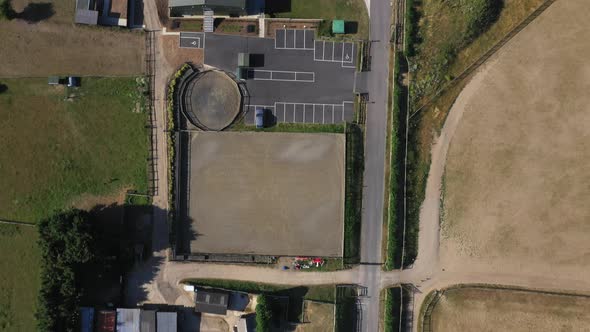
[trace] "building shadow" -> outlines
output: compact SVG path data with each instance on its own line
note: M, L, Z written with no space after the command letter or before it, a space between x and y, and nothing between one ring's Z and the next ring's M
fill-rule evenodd
M53 16L55 13L52 3L29 3L22 12L15 14L15 18L23 20L31 24L37 23L41 21L46 20Z
M358 33L358 22L354 21L345 21L344 29L346 34L354 34Z
M271 1L266 1L264 11L267 14L273 16L280 13L286 13L291 11L292 5L292 0L275 0Z

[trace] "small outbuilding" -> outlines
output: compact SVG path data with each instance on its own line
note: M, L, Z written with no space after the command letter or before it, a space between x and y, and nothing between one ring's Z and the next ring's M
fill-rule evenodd
M198 312L214 314L222 315L226 315L227 312L229 295L227 291L208 289L197 289L195 293L195 311Z
M127 309L119 308L115 311L117 312L116 317L116 332L140 332L140 309Z
M96 332L115 332L116 326L116 312L112 310L102 310L97 313L96 318Z
M158 312L157 315L157 331L160 332L177 332L177 313L175 312Z
M333 20L332 23L332 33L335 34L344 34L345 32L345 24L344 20Z
M156 332L156 311L152 310L141 310L140 317L140 331L143 332Z
M83 332L93 332L94 330L94 315L95 311L94 308L90 307L81 307L80 310L80 323L81 327L80 331Z
M60 83L60 77L56 76L49 76L48 79L48 84L51 85L59 85Z

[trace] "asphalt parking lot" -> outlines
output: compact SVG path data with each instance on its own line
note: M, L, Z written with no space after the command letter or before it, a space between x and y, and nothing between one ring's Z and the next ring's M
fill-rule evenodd
M332 42L315 40L314 30L277 30L275 39L215 34L206 34L203 41L205 56L204 63L235 74L238 67L238 53L249 53L255 61L249 70L245 82L249 96L246 101L246 123L254 123L254 109L258 106L266 108L268 114L272 114L277 122L328 123L338 123L353 120L354 85L357 44L349 42Z

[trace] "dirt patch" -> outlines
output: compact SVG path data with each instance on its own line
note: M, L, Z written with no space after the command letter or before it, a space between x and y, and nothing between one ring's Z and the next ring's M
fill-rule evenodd
M122 76L139 75L144 72L145 36L142 32L116 30L104 27L92 27L73 25L74 2L56 1L48 11L56 13L47 19L35 24L22 19L17 19L10 21L0 21L0 40L11 47L3 47L0 53L0 76L9 77L27 77L66 74L106 76ZM19 1L16 5L18 11L26 7L25 1Z
M304 322L296 327L295 332L326 332L334 330L334 304L322 303L307 301L305 303Z
M498 289L470 288L460 288L446 291L434 308L432 315L433 331L575 331L586 331L590 320L590 297L546 294L524 291L517 291Z
M120 205L124 205L127 191L131 188L122 188L121 190L115 193L108 195L100 195L84 194L77 198L72 202L71 206L78 209L89 211L94 208L98 206Z
M345 138L343 134L316 134L232 132L199 132L192 135L189 182L189 214L192 224L191 251L199 253L218 253L327 256L341 256L343 239Z
M223 19L216 19L215 24L215 33L228 34L236 35L257 37L259 32L258 29L258 19L251 19L247 20L243 19L238 19L227 18Z
M179 48L179 36L171 35L161 36L163 53L169 67L176 69L180 67L183 63L189 62L194 64L199 65L203 64L204 54L203 49L183 48Z
M551 278L575 278L590 273L590 248L587 241L590 235L588 198L590 194L590 172L588 167L590 160L590 114L587 106L590 102L590 65L584 55L590 53L590 43L586 37L590 32L590 25L585 14L590 8L590 3L584 0L556 1L550 8L504 48L483 78L475 80L468 86L471 95L464 98L460 96L453 108L460 108L465 112L450 147L444 185L444 215L441 227L441 267L449 271L495 272L498 268L518 274Z

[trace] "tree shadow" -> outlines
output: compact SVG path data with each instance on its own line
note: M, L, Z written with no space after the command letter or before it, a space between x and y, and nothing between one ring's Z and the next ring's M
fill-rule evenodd
M7 91L8 90L8 86L4 84L0 83L0 94L1 94Z
M168 248L168 229L165 218L167 211L148 205L135 205L129 204L123 205L114 204L96 206L90 210L97 255L98 259L94 261L85 268L81 282L83 293L81 304L95 306L129 306L134 307L139 303L148 299L147 285L157 282L156 278L165 260L165 254L161 253ZM177 298L176 290L163 289L161 291L168 298Z
M52 3L29 3L22 12L15 14L15 18L21 19L31 24L37 23L41 21L45 20L51 17L55 14L55 11Z

